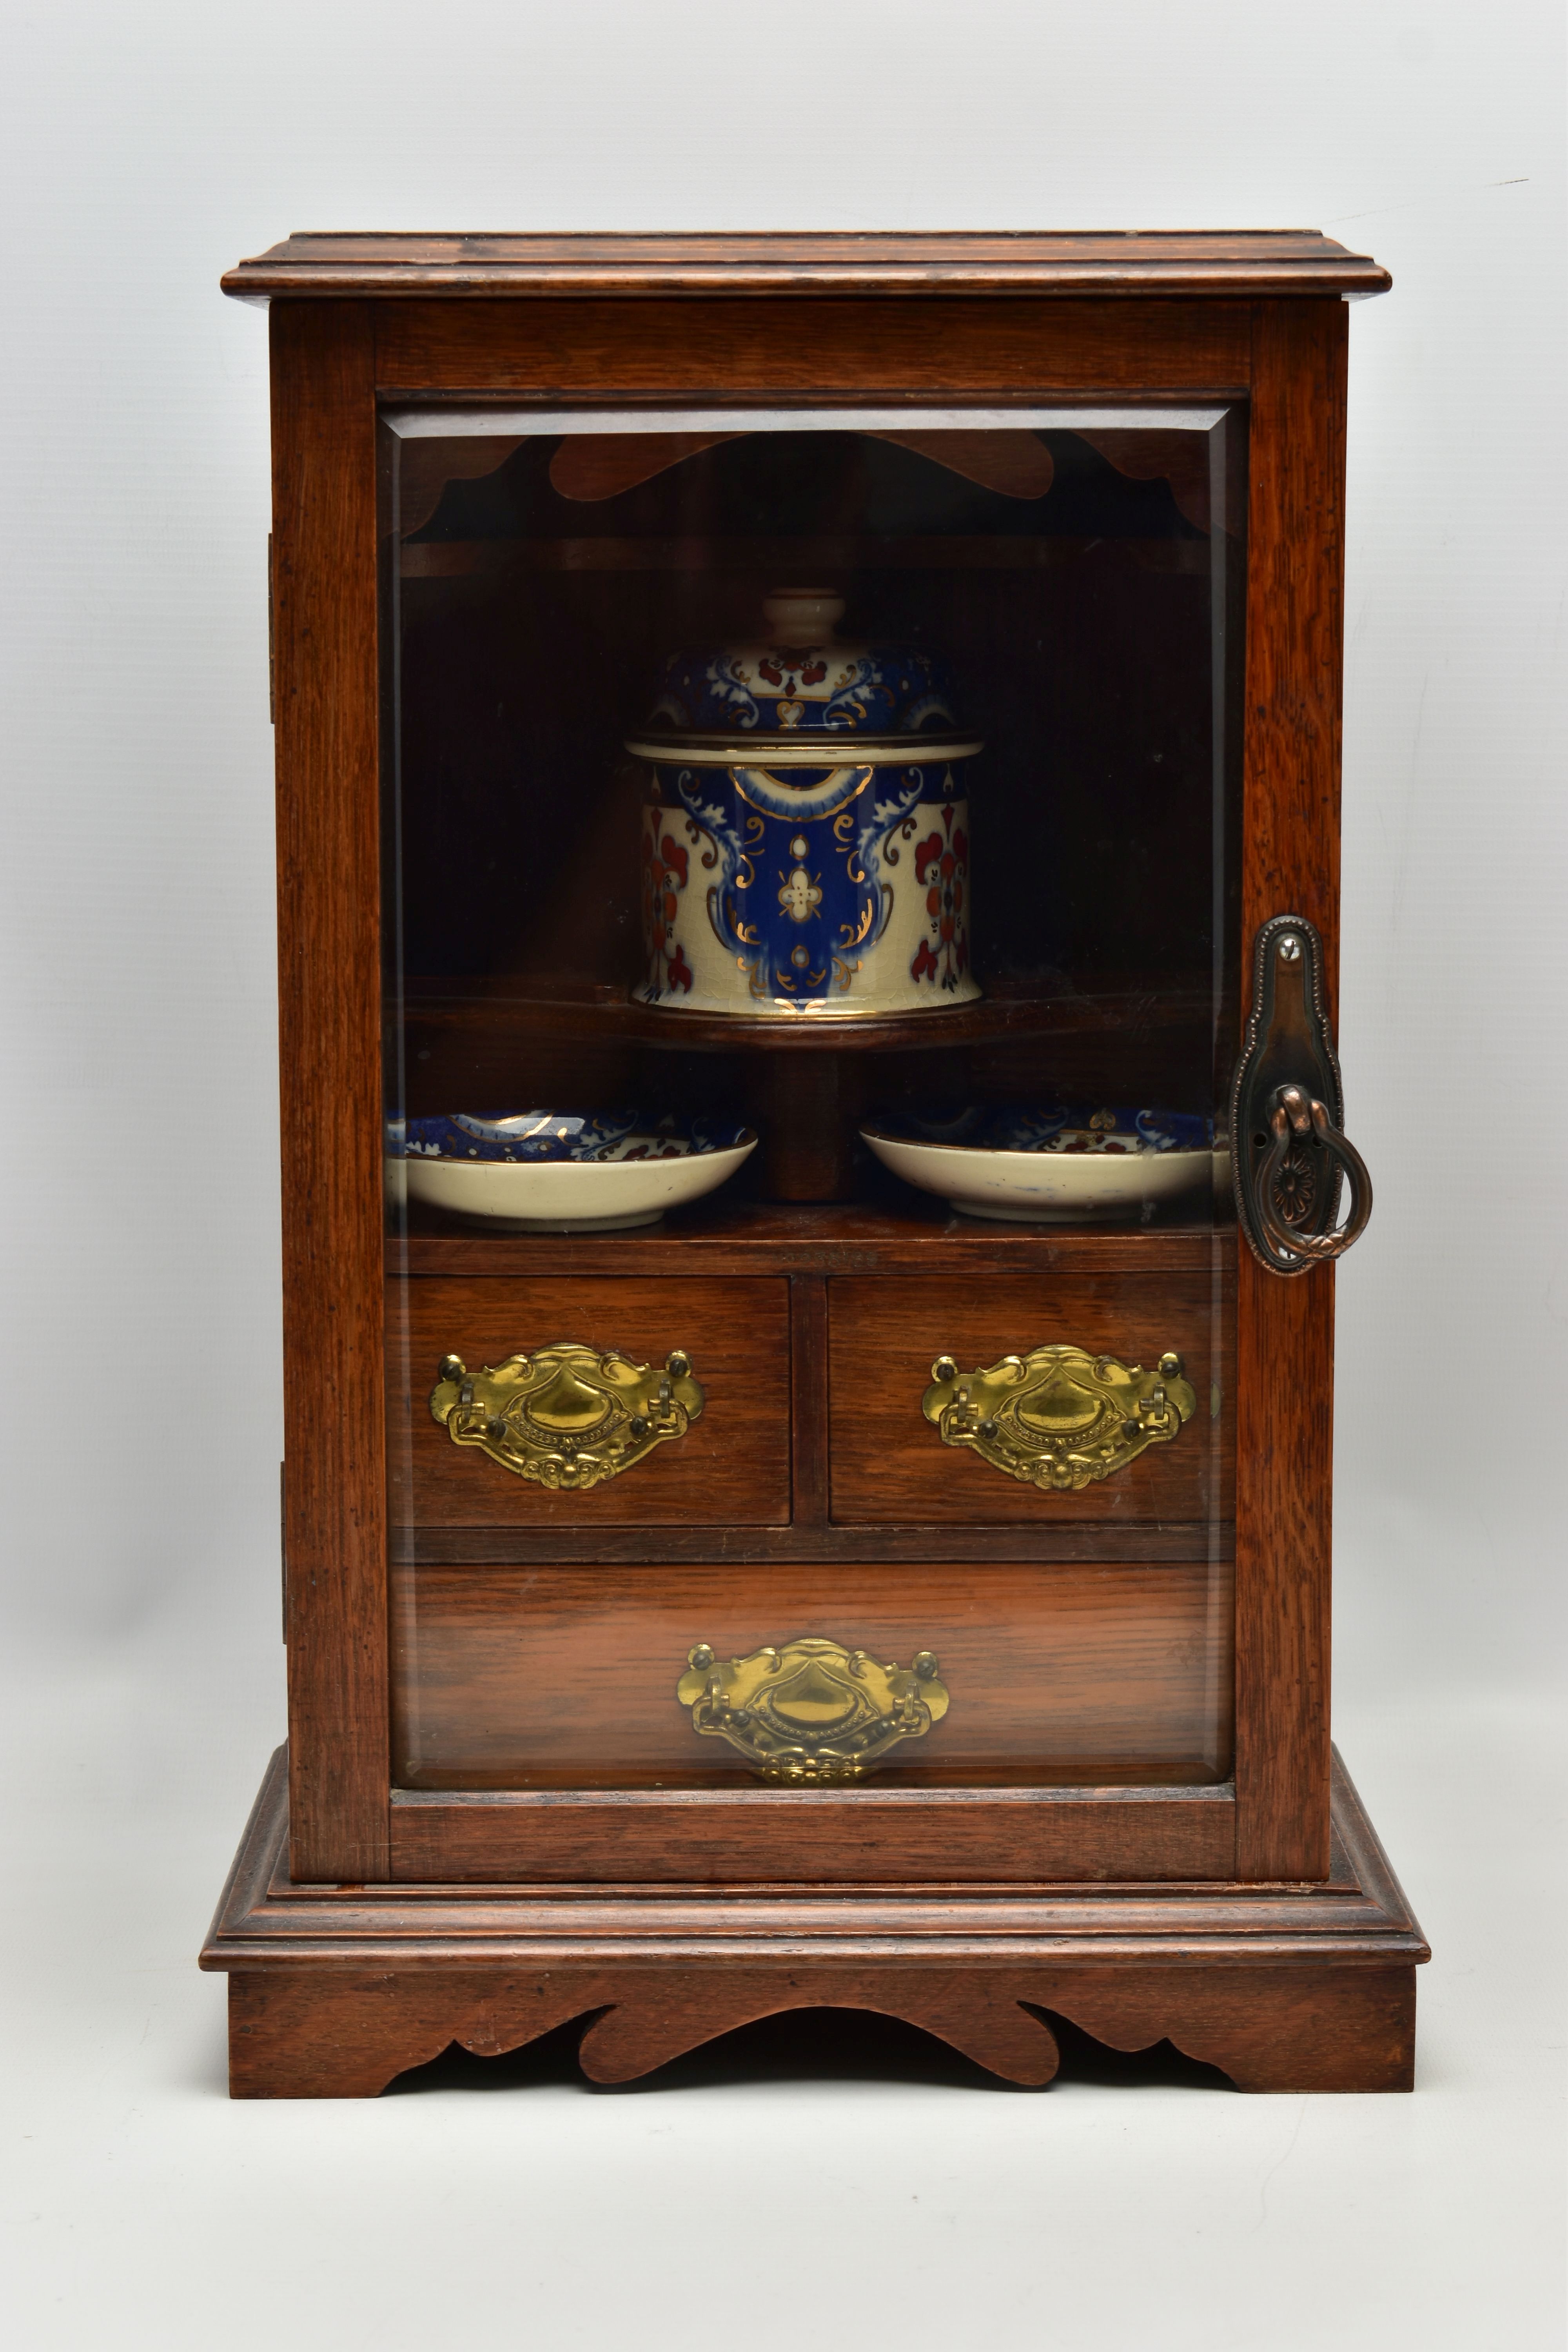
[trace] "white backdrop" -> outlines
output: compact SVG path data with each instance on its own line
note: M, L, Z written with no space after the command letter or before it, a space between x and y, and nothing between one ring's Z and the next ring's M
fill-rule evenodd
M300 2166L333 2147L334 2179L382 2183L416 2114L478 2166L502 2108L562 2199L559 2235L528 2247L521 2305L476 2253L470 2342L554 2341L677 2340L679 2298L649 2306L638 2246L574 2304L564 2250L618 2105L562 2108L574 2157L555 2181L537 2104L410 2099L342 2118L220 2106L216 1989L190 1978L187 1958L282 1710L275 1504L279 1444L274 957L263 561L268 513L265 319L217 295L219 270L293 228L1318 226L1391 267L1395 292L1352 311L1342 1050L1351 1126L1378 1185L1373 1225L1340 1276L1337 1684L1342 1738L1443 1950L1426 1983L1429 2105L1331 2157L1298 2204L1247 2189L1205 2256L1173 2221L1177 2306L1138 2280L1072 2344L1317 2345L1415 2309L1431 2342L1555 2343L1540 2167L1518 2173L1521 2103L1550 2075L1549 2030L1479 1924L1488 1870L1550 1849L1546 1819L1515 1793L1562 1628L1561 1349L1565 1322L1563 1067L1563 44L1559 0L1328 0L1309 13L1278 0L802 0L765 11L735 0L489 0L61 3L8 16L0 112L6 236L0 658L5 664L5 1581L16 1674L9 1831L37 1889L13 1948L31 2090L16 2214L35 2213L27 2344L194 2342L202 2287L246 2259L271 2281ZM318 2342L425 2341L424 2283L353 2200L308 2224L373 2263L368 2303L321 2235ZM1103 2094L1095 2147L1167 2148L1146 2196L1202 2197L1194 2146L1256 2184L1286 2161L1248 2121L1188 2138L1178 2094ZM1299 2309L1255 2328L1250 2300L1324 2230L1366 2274L1330 2329ZM1008 2325L1020 2238L992 2246L989 2199L947 2212L933 2213L992 2285L963 2307ZM915 2173L866 2214L868 2273L923 2259ZM121 2309L126 2271L162 2242L122 2181L139 2173L151 2212L202 2215L207 2267L186 2247ZM1113 2169L1072 2243L1051 2242L1079 2311L1119 2200ZM1402 2164L1437 2168L1394 2220L1378 2270L1370 2215ZM1492 2150L1496 2269L1459 2143ZM843 2084L814 2088L852 2140L863 2108ZM1443 2042L1443 1967L1476 2006ZM636 2105L649 2163L676 2095ZM248 2226L238 2190L251 2160L277 2168ZM622 2135L616 2179L633 2202L648 2185ZM1058 2139L1066 2099L1028 2127L1036 2159ZM1492 1890L1524 1916L1533 1897L1505 1872ZM963 2126L972 2189L992 2143ZM1450 2097L1494 2102L1460 2134ZM110 1933L92 1874L120 1890Z

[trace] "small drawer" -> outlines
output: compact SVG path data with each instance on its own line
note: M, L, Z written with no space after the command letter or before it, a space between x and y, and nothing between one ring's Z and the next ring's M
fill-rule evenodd
M784 1523L790 1515L790 1402L787 1283L779 1278L641 1280L589 1277L535 1281L422 1279L387 1286L388 1454L391 1519L395 1529L425 1526L558 1528ZM549 1395L513 1401L512 1427L564 1433L561 1448L543 1442L533 1454L506 1434L491 1454L480 1443L455 1442L451 1428L434 1418L429 1402L445 1359L457 1358L474 1375L523 1355L535 1361L567 1341L659 1370L677 1350L688 1358L703 1402L678 1436L639 1444L651 1415L631 1420L637 1396L605 1407L595 1399L592 1366L582 1381L567 1361ZM546 1480L595 1448L582 1484L552 1486ZM474 1430L471 1410L456 1426ZM626 1465L598 1470L606 1458Z
M1228 1249L1211 1271L1115 1275L1052 1274L896 1283L871 1277L834 1278L829 1286L831 1507L837 1524L901 1525L1188 1525L1197 1557L1209 1553L1211 1524L1233 1521L1234 1268ZM1000 1423L974 1412L975 1442L951 1443L923 1408L937 1360L948 1357L962 1378L1035 1350L1059 1348L1081 1352L1062 1364L1051 1394L1040 1388L1013 1413L1005 1396ZM1181 1360L1167 1389L1155 1387L1162 1358ZM1139 1388L1112 1368L1142 1367L1152 1377ZM1191 1409L1176 1426L1172 1398ZM1074 1454L1079 1440L1094 1474ZM1096 1387L1105 1390L1097 1421Z
M395 1779L418 1789L756 1786L768 1778L768 1676L729 1737L701 1703L700 1661L718 1673L759 1656L774 1659L787 1712L792 1689L808 1750L815 1719L832 1747L847 1746L836 1709L844 1693L861 1694L867 1717L886 1704L877 1668L928 1661L941 1718L869 1757L877 1787L990 1779L1017 1782L1203 1784L1219 1780L1229 1766L1232 1718L1231 1571L1226 1563L1159 1564L734 1564L684 1567L399 1568L395 1571ZM846 1652L871 1662L843 1673Z

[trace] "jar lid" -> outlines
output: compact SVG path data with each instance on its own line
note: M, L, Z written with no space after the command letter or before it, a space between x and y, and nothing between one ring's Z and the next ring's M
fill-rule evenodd
M839 641L833 632L844 611L844 599L829 589L780 589L764 598L763 611L767 635L750 644L679 652L663 664L656 699L637 740L628 748L658 757L659 743L777 736L852 734L868 745L879 739L942 738L944 752L978 750L977 742L959 746L949 741L960 730L949 672L938 658L913 647Z

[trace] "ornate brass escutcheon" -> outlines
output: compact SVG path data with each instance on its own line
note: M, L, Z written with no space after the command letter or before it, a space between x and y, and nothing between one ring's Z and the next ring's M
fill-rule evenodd
M1314 926L1299 917L1283 914L1261 926L1255 943L1252 1009L1232 1093L1231 1134L1234 1186L1240 1226L1255 1255L1273 1273L1289 1276L1342 1255L1359 1237L1372 1212L1372 1186L1365 1164L1344 1134L1341 1075L1328 1027L1321 983L1322 945ZM1350 1202L1345 1225L1334 1230L1342 1175L1349 1181Z
M679 1704L689 1708L694 1731L728 1741L760 1776L772 1782L816 1785L851 1783L879 1765L889 1749L904 1739L922 1737L948 1712L949 1694L938 1677L938 1662L931 1652L918 1652L909 1668L879 1664L868 1654L825 1638L802 1637L721 1664L705 1643L694 1645L676 1692Z
M921 1407L946 1444L966 1446L1014 1479L1058 1491L1075 1491L1119 1472L1152 1444L1173 1442L1196 1409L1196 1397L1177 1354L1163 1354L1152 1372L1063 1343L1037 1348L1026 1356L1012 1355L973 1373L961 1372L952 1356L938 1357Z
M584 1491L632 1467L661 1443L680 1438L704 1410L705 1397L684 1350L673 1350L659 1370L580 1343L558 1342L471 1375L457 1355L444 1357L429 1402L432 1414L458 1445L475 1447L513 1474L552 1489Z

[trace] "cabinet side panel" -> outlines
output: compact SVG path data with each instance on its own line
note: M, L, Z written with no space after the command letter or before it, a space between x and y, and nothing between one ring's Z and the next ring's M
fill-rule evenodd
M274 597L283 1213L285 1414L288 1505L291 1874L300 1880L373 1880L389 1868L381 1199L376 543L373 330L366 304L283 302L270 310L274 463Z
M1331 1014L1337 992L1346 323L1342 303L1259 303L1253 335L1242 919L1244 945L1270 915L1291 911L1310 919L1323 935ZM1287 1280L1264 1272L1239 1240L1236 1564L1237 1872L1245 1879L1313 1879L1329 1870L1329 1676L1333 1297L1331 1267Z

